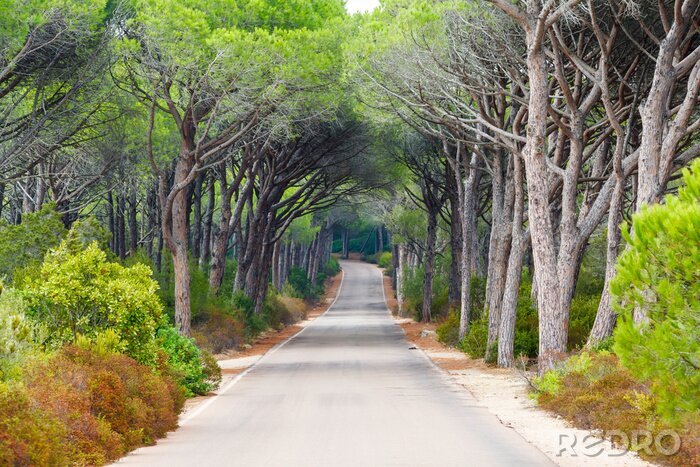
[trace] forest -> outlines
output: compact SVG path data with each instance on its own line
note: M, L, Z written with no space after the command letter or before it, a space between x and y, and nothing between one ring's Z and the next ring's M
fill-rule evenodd
M437 324L439 340L489 364L526 374L538 403L586 428L676 430L683 441L680 463L696 464L700 458L700 153L700 2L696 0L385 0L372 12L349 14L343 0L5 0L0 3L0 465L103 465L174 430L186 398L214 391L222 377L214 355L245 346L262 334L298 322L348 257L376 263L390 276L400 315Z

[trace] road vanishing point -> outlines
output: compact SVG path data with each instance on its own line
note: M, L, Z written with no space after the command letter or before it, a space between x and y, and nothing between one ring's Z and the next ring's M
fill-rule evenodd
M360 262L342 261L344 275L337 299L328 311L287 342L271 351L241 377L225 387L220 394L195 407L179 428L153 446L138 449L120 461L117 465L162 466L480 466L552 465L548 458L484 408L466 391L433 365L420 350L411 349L400 326L393 321L384 301L381 273L376 267Z

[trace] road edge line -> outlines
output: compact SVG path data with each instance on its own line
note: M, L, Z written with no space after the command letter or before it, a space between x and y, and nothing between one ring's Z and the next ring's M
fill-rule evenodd
M341 266L341 280L335 297L333 301L325 311L310 322L308 326L303 327L300 331L291 336L284 341L276 345L264 354L254 363L234 378L223 387L215 395L198 405L184 418L179 422L178 427L179 428L185 425L191 420L201 413L207 408L220 396L226 393L242 379L246 375L250 372L262 362L293 339L301 334L315 323L320 318L330 311L336 303L341 293L345 275L345 270Z

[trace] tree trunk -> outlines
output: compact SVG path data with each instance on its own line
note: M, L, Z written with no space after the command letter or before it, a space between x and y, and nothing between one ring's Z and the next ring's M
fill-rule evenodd
M524 152L526 175L528 190L528 216L531 233L534 265L538 281L539 343L539 367L540 373L553 368L557 358L566 351L567 333L567 325L560 302L559 283L555 246L549 207L549 172L546 161L546 132L549 101L549 89L544 49L542 43L544 33L532 26L526 33L528 45L527 64L530 86L526 148Z
M522 230L524 210L523 176L522 163L519 158L514 157L514 187L515 197L513 211L511 252L510 251L498 332L497 362L499 367L512 367L514 363L514 342L517 304L522 273L523 259L529 245ZM486 357L487 362L493 359L492 349L487 346Z
M496 341L499 331L503 296L505 292L509 259L509 253L511 249L512 229L514 206L514 184L512 180L513 162L508 163L508 183L504 181L501 156L499 152L493 160L492 191L493 195L492 208L492 224L489 245L485 305L485 312L488 317L488 329L487 348Z
M615 276L615 266L619 250L621 235L619 224L621 220L622 207L622 203L624 195L624 182L621 176L616 182L615 190L612 196L608 218L607 231L607 243L605 281L595 320L585 347L591 347L611 336L616 322L616 315L611 306L610 283Z
M459 339L462 340L468 334L471 315L471 282L473 257L475 253L473 239L476 235L476 206L478 195L478 188L481 176L480 165L481 157L474 153L471 157L468 178L464 181L462 215L462 244L461 267L461 297Z
M116 220L117 228L117 247L118 255L121 260L124 260L126 256L126 229L125 214L126 208L125 197L123 193L119 193L117 197L117 216Z
M202 233L199 262L200 268L203 268L206 263L210 260L212 237L213 214L215 207L215 194L214 177L211 176L207 185L207 206L203 218Z
M112 191L110 189L107 193L107 204L106 211L109 232L110 232L109 248L113 253L117 253L116 231L115 227L114 204Z
M129 211L128 215L129 233L130 246L128 255L133 257L136 253L138 245L138 240L137 207L136 187L131 187L129 191Z
M204 179L204 174L200 173L196 178L193 193L193 208L192 231L192 256L195 261L199 262L201 251L202 225L202 191Z
M449 286L448 297L451 310L460 307L461 299L461 270L462 248L462 219L460 207L459 194L450 200L451 206L450 238L451 254L451 260L449 276Z
M431 314L433 287L434 265L437 234L437 213L432 210L428 210L428 217L427 235L426 246L426 254L424 266L424 282L423 293L422 316L422 321L427 323L431 321Z

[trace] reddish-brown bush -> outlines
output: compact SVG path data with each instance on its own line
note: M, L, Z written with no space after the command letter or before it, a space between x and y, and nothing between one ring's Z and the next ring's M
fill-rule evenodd
M67 347L44 362L35 362L26 368L23 384L0 386L0 465L99 465L115 459L138 446L151 443L176 427L178 414L183 404L182 391L168 375L157 374L151 369L126 356L117 354L99 354L76 347Z
M226 312L216 309L212 309L199 318L197 323L193 326L193 331L192 335L199 346L215 354L230 349L235 349L243 343L244 339L244 326L242 322L236 319Z

